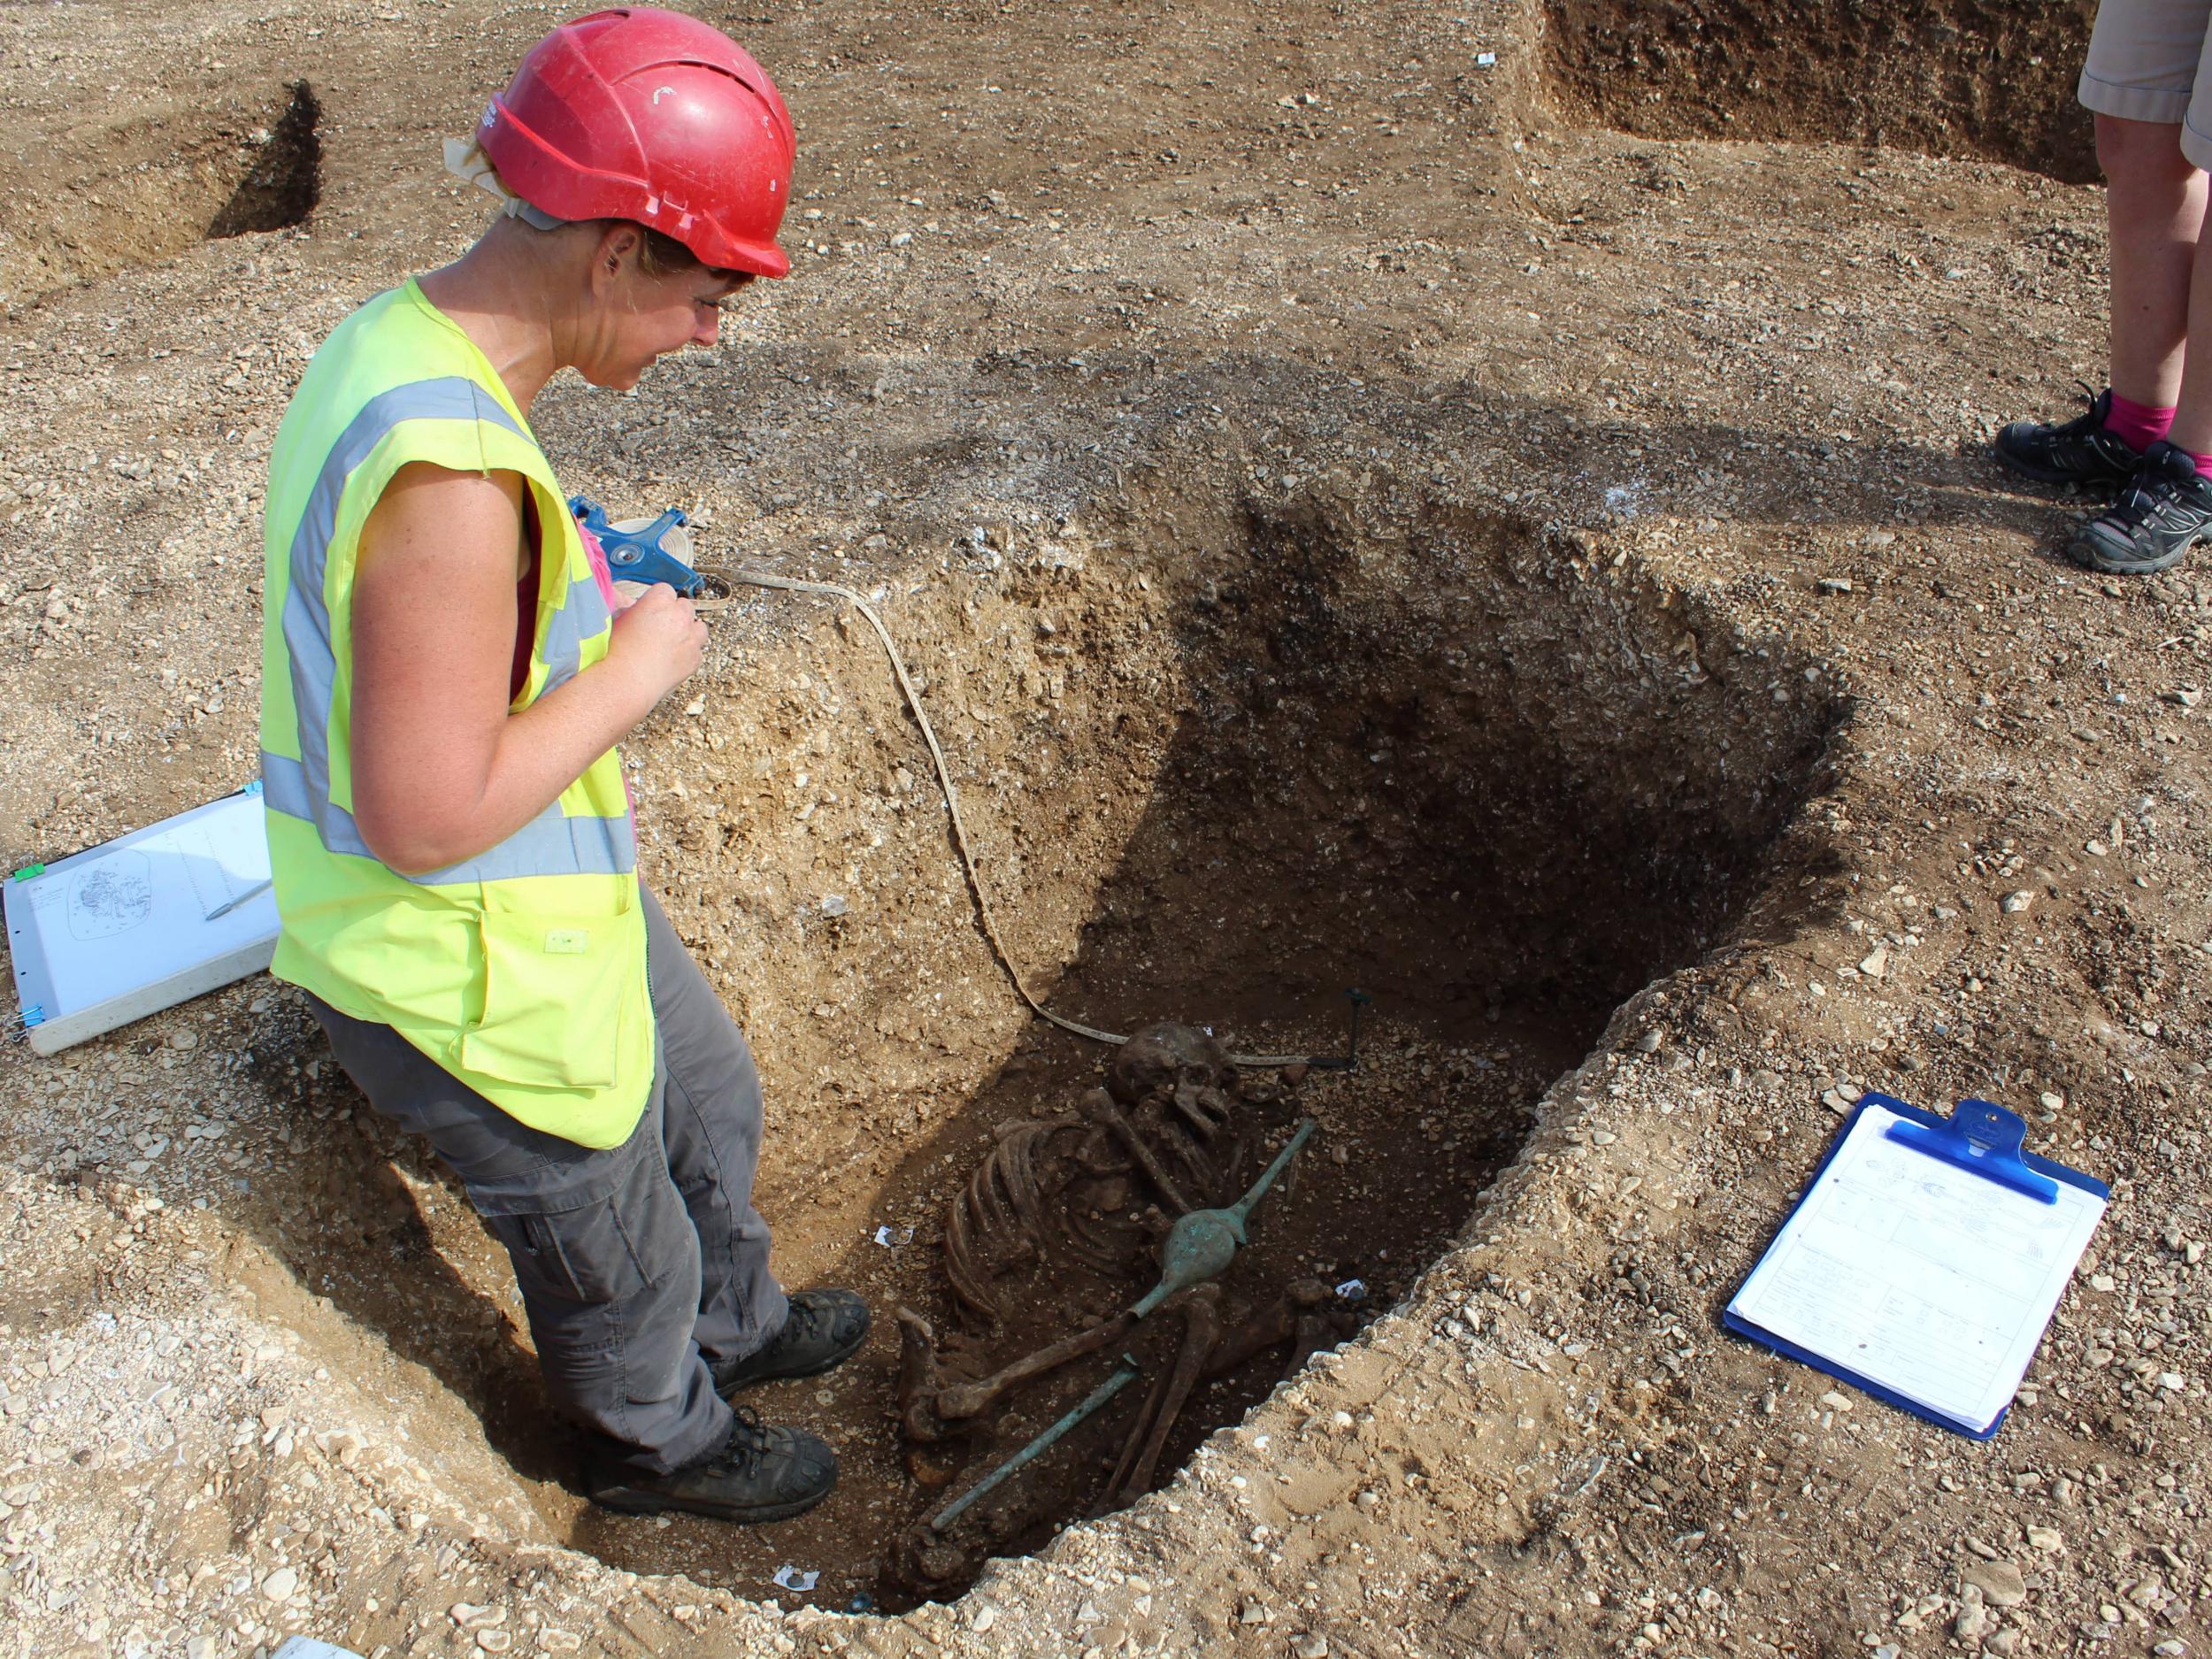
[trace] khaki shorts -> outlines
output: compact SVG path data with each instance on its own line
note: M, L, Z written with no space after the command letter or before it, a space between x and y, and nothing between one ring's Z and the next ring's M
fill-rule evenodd
M2094 112L2137 121L2182 125L2180 146L2185 157L2198 167L2212 168L2212 0L2101 0L2078 88L2080 103Z

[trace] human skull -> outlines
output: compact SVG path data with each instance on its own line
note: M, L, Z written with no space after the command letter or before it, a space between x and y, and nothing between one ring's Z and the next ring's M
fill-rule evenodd
M1150 1101L1171 1102L1188 1122L1210 1133L1226 1121L1237 1094L1237 1072L1223 1046L1205 1032L1187 1025L1163 1022L1136 1032L1120 1049L1110 1067L1107 1082L1110 1092L1127 1110Z

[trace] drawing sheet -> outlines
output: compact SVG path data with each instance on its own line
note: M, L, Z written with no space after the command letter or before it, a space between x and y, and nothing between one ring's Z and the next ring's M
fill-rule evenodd
M263 802L257 792L232 796L60 862L36 876L6 883L9 930L20 992L42 1007L45 1019L64 1029L75 1018L138 997L147 989L204 973L211 964L273 943L279 923L273 896L265 888L270 877ZM39 979L35 992L26 979L34 967Z
M1985 1431L2009 1404L2106 1203L2089 1192L2061 1182L2055 1204L2047 1204L1885 1137L1898 1115L1870 1104L1860 1113L1842 1147L1730 1306L1731 1313L1947 1418Z

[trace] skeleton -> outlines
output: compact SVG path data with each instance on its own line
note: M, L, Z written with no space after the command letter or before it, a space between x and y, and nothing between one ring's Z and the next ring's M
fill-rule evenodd
M956 1317L967 1327L988 1326L1000 1314L995 1281L1025 1265L1070 1259L1121 1283L1159 1275L1152 1290L1118 1310L1075 1314L1076 1330L976 1378L958 1376L928 1319L902 1307L897 1409L911 1472L925 1489L948 1486L963 1460L931 1448L979 1437L1019 1392L1085 1360L1118 1356L1119 1363L1080 1403L901 1536L892 1549L894 1577L918 1589L954 1580L972 1564L951 1530L972 1513L987 1536L1002 1540L1043 1519L1002 1496L975 1508L1002 1482L1107 1404L1125 1384L1148 1377L1096 1504L1099 1513L1124 1506L1152 1489L1178 1426L1199 1389L1287 1346L1286 1379L1320 1348L1349 1335L1356 1320L1325 1283L1299 1279L1256 1306L1232 1297L1226 1277L1246 1240L1245 1218L1286 1171L1315 1126L1307 1121L1279 1145L1271 1164L1242 1195L1248 1152L1261 1129L1248 1109L1279 1101L1276 1085L1244 1079L1213 1038L1188 1025L1156 1025L1138 1033L1116 1054L1102 1086L1085 1091L1071 1111L1001 1125L987 1154L947 1207L943 1257Z
M1086 1092L1075 1113L1002 1125L994 1145L969 1182L948 1205L943 1232L947 1277L964 1317L987 1325L1001 1314L990 1281L1041 1258L1055 1238L1084 1264L1107 1275L1126 1271L1143 1233L1127 1223L1088 1219L1123 1208L1131 1176L1138 1176L1161 1210L1171 1217L1233 1196L1249 1141L1236 1122L1240 1103L1264 1100L1270 1089L1243 1083L1218 1042L1187 1025L1160 1024L1135 1033L1115 1055L1104 1087Z

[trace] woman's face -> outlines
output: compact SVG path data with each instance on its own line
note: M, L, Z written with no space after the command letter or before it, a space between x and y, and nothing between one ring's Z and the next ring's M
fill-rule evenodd
M613 264L597 289L587 349L577 356L576 368L589 383L611 389L629 390L658 357L691 345L713 346L717 341L721 306L751 279L702 267L650 275L638 268L634 248L602 255Z

